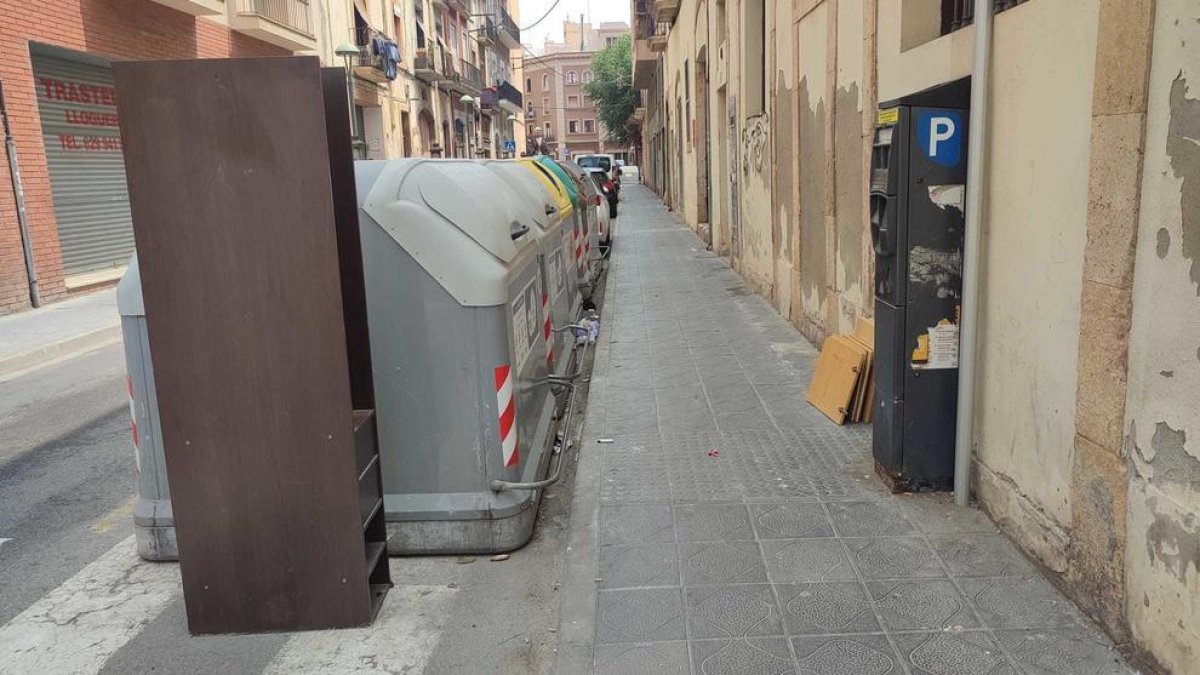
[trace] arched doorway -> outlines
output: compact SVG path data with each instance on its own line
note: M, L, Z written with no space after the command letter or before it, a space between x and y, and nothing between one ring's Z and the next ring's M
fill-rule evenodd
M427 109L422 109L418 116L419 131L424 154L431 157L433 156L433 149L437 142L433 114Z

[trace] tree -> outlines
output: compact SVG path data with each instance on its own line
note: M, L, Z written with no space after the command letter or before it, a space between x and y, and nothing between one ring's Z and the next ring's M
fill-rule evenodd
M639 104L639 92L632 86L631 35L627 34L595 55L592 64L593 81L584 85L584 90L594 101L599 119L607 131L607 140L622 146L629 144L630 136L627 123Z

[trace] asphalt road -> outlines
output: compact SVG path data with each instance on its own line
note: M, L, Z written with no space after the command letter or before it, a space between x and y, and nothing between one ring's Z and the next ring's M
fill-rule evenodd
M120 343L0 379L0 626L129 535L136 472L129 430L129 413L124 391L124 362Z
M562 482L546 491L533 540L507 560L493 563L488 556L428 556L391 559L395 587L386 604L393 617L377 621L373 635L353 637L354 631L195 638L188 635L183 597L173 589L164 603L139 616L113 615L131 611L126 606L98 609L114 623L129 622L134 627L113 653L90 659L80 652L81 672L240 673L296 672L293 666L339 673L360 672L361 651L369 648L387 672L464 673L551 673L557 644L558 606L576 455L571 452ZM115 344L0 379L0 627L27 620L24 611L92 573L97 564L124 574L134 563L127 551L114 561L113 551L130 546L136 470L130 434L122 346ZM77 597L62 603L54 621L95 609L95 602ZM382 638L385 646L345 648L345 643ZM156 563L174 586L175 564ZM87 647L63 643L59 651ZM583 410L575 418L575 428L582 422Z

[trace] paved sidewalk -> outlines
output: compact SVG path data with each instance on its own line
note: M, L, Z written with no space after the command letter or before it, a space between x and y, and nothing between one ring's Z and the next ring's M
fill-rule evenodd
M0 376L31 367L66 354L86 350L119 340L120 336L120 323L116 303L116 290L114 286L24 312L0 317Z
M803 401L817 352L643 187L630 184L624 190L621 228L611 265L572 518L573 562L564 592L558 672L751 674L882 675L889 673L1129 673L1105 637L1056 591L979 510L955 508L946 496L894 496L885 491L871 471L869 426L837 427Z

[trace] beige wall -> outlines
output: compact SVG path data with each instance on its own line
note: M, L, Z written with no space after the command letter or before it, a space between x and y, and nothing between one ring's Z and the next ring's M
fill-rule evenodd
M974 449L977 496L1010 537L1060 577L1075 599L1116 637L1179 673L1195 671L1200 643L1200 236L1200 30L1194 0L1030 0L995 17L984 203L981 317ZM743 105L757 65L743 63L743 48L758 37L743 31L744 1L727 0L728 48L722 57L716 40L717 0L708 0L698 21L696 0L683 0L661 65L666 111L648 101L648 118L669 117L666 201L699 230L696 139L677 147L685 59L692 75L698 49L708 43L712 66L713 244L754 287L815 342L872 311L872 257L866 221L866 163L877 104L971 74L974 30L970 27L940 38L938 0L779 0L768 3L768 88L764 112L758 116ZM736 105L736 129L730 132L726 104ZM737 218L728 206L736 183ZM728 157L731 148L739 160L731 175ZM656 128L646 124L646 152Z
M1035 0L996 17L992 101L983 266L981 328L984 335L979 356L975 447L981 492L994 516L1004 521L1042 562L1058 572L1065 571L1065 551L1071 519L1070 499L1083 255L1086 242L1093 64L1096 50L1097 0L1078 0L1069 4Z
M1196 20L1196 4L1190 0L1159 0L1157 5L1145 135L1145 155L1133 290L1133 319L1129 347L1129 380L1125 424L1128 459L1131 463L1126 554L1127 608L1133 636L1152 650L1166 666L1179 673L1193 672L1200 660L1200 476L1200 250L1200 146L1200 51L1200 24Z

